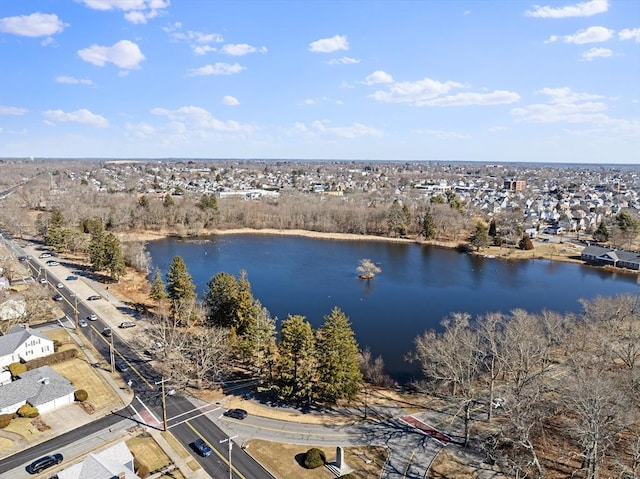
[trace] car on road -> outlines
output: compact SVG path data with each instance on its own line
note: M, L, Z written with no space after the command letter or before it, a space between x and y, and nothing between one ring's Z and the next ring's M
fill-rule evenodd
M95 314L91 314L86 318L91 321L96 321L98 318L99 317Z
M127 371L129 368L128 364L123 360L120 358L116 358L115 361L115 367L117 371L123 372Z
M133 322L129 321L125 321L121 323L120 323L118 327L122 329L125 329L134 327L137 325Z
M193 449L197 451L197 453L201 455L203 457L207 457L211 455L212 454L212 450L210 446L202 439L198 437L192 444Z
M52 298L56 301L63 301L64 299L62 295L59 294L53 297L55 298Z
M56 261L52 260L48 260L46 264L49 266L58 266L60 263Z
M86 320L82 319L80 319L79 322L79 326L83 328L88 326L88 322Z
M42 284L46 284L47 282L46 278L40 278L39 281Z
M52 257L52 254L50 253L43 253L41 254L40 254L39 258L48 258Z
M64 288L64 284L62 283L57 283L57 285L56 285L58 289L62 289Z
M28 256L19 256L18 259L20 262L24 262L28 260Z
M27 472L31 474L38 474L44 470L53 466L60 464L63 460L63 455L58 453L39 458L34 461L26 467Z
M110 337L112 336L112 332L111 328L107 327L103 329L102 334L102 335L106 337Z
M242 420L246 418L248 414L246 410L242 409L235 408L229 410L224 413L224 416L240 420Z
M68 281L77 280L78 278L78 277L74 275L70 275L66 277L67 282Z
M87 300L91 301L100 300L102 297L99 295L92 295L88 297Z

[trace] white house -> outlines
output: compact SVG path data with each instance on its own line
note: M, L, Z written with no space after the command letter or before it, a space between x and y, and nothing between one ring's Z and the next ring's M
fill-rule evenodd
M0 336L0 370L15 362L27 361L52 354L54 351L54 345L53 341L37 331L20 326L16 326L3 336Z
M61 471L57 472L58 479L111 479L115 478L122 479L139 479L139 477L134 471L134 461L133 456L124 442L119 442L112 446L99 452L90 454L84 458L82 462L73 465Z
M22 373L17 379L0 387L0 414L14 413L23 405L27 403L38 408L39 413L45 413L74 402L74 395L75 389L70 381L48 366L45 366Z

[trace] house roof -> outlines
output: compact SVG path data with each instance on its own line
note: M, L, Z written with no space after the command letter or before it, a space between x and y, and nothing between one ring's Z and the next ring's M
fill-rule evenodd
M81 462L73 465L57 473L59 479L111 479L118 476L120 473L124 473L125 479L138 479L140 477L124 465L133 462L133 457L131 453L124 442L120 442L100 452L90 454Z
M640 253L624 250L615 250L608 248L591 245L584 248L581 254L583 256L594 256L603 259L607 259L615 262L620 261L631 263L636 263L640 264Z
M69 381L47 365L42 367L26 372L20 375L20 379L15 380L10 383L0 387L0 409L14 405L26 401L30 404L37 407L58 398L65 397L76 390Z
M40 339L50 342L53 341L37 331L30 329L26 329L20 326L11 329L9 333L2 336L0 336L0 356L3 356L11 354L15 352L17 348L32 337L36 337Z

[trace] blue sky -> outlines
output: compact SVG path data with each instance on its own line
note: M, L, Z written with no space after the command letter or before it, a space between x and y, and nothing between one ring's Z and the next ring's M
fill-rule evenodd
M635 0L495 1L235 0L0 0L0 157L233 158L507 161L639 164L640 160L640 2Z

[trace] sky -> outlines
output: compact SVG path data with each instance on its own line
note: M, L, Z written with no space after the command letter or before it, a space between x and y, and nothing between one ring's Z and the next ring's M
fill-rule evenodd
M531 1L509 0L376 1L360 0L0 0L0 157L73 158L148 158L398 160L640 164L640 0Z

